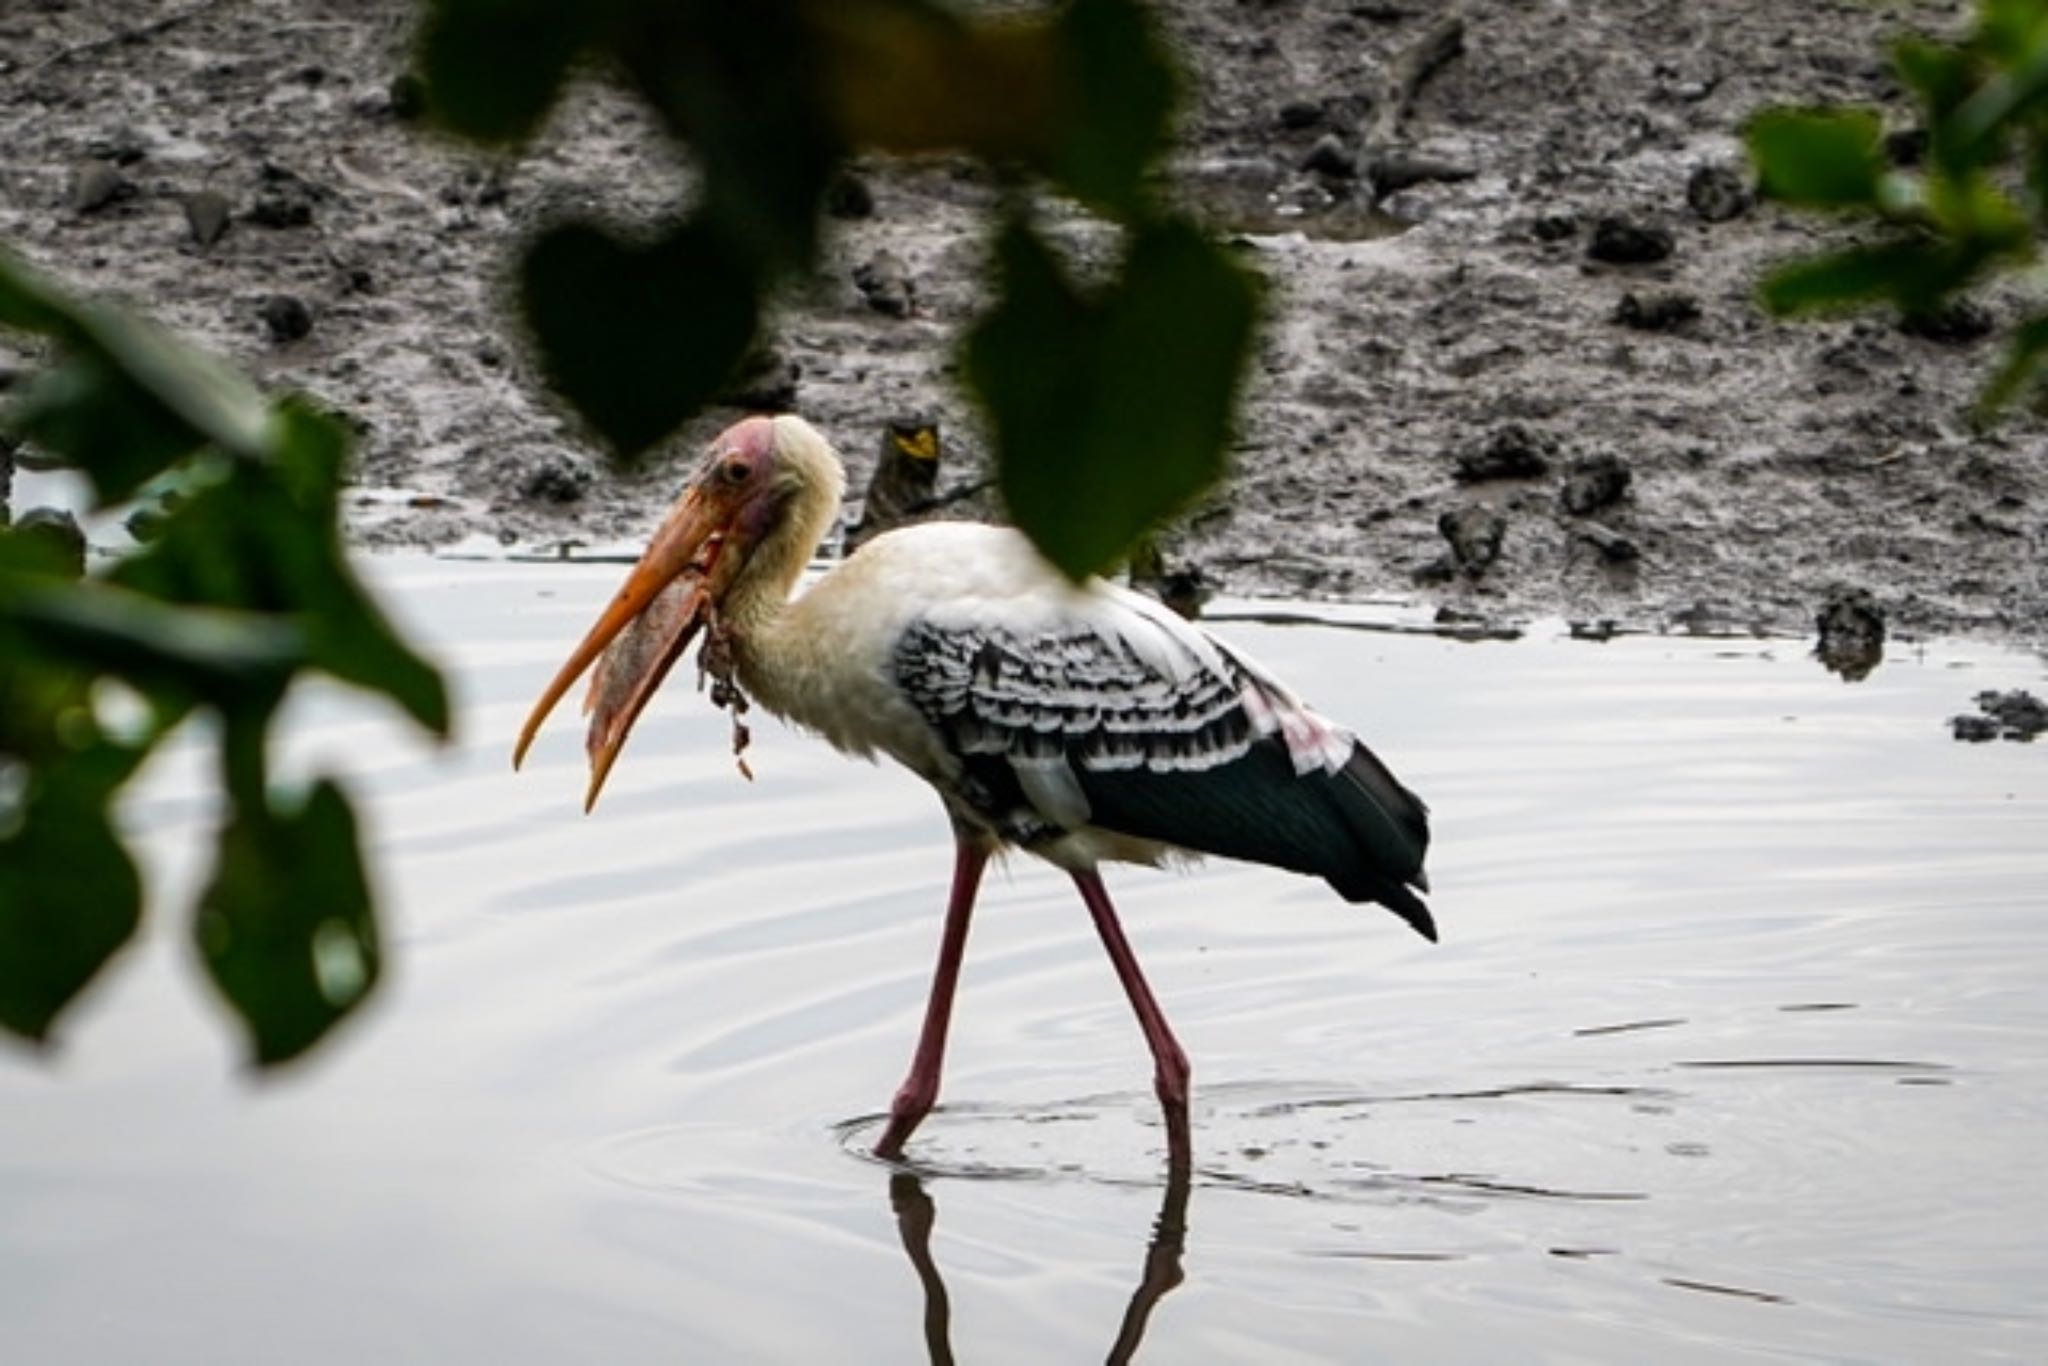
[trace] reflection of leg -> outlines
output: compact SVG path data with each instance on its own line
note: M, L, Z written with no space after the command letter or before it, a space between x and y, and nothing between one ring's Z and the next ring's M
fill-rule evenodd
M973 903L989 852L981 842L964 835L957 839L955 868L939 956L927 1005L926 1015L910 1071L892 1101L888 1125L874 1151L883 1158L900 1158L904 1143L936 1103L948 1026Z
M953 1360L949 1340L950 1300L929 1246L935 1220L935 1207L916 1176L900 1172L891 1178L890 1195L904 1249L923 1288L925 1300L923 1328L931 1366L952 1366Z
M1170 1170L1184 1173L1192 1161L1188 1111L1190 1066L1144 978L1098 874L1092 871L1072 874L1120 980L1133 1007L1155 1061L1155 1088L1163 1109L1168 1137Z
M1190 1174L1186 1164L1170 1167L1167 1185L1140 1281L1127 1309L1116 1340L1107 1357L1108 1366L1121 1366L1132 1359L1139 1346L1152 1310L1165 1295L1181 1283L1183 1276L1181 1260L1185 1243L1187 1208L1190 1190Z

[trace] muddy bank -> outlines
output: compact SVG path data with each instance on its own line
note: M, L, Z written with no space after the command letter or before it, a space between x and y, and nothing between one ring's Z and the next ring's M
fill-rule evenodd
M1751 290L1765 264L1828 239L1830 225L1750 204L1735 137L1746 115L1767 102L1854 100L1882 104L1902 130L1911 114L1878 55L1883 34L1957 25L1959 4L1781 6L1744 0L1678 11L1659 3L1464 4L1457 50L1438 54L1394 121L1384 117L1390 73L1450 11L1444 5L1189 0L1161 7L1201 81L1177 164L1186 196L1272 283L1271 323L1250 389L1234 481L1167 538L1167 560L1230 592L1417 599L1495 620L1549 613L1646 625L1807 630L1831 594L1863 589L1895 629L2048 637L2048 501L2040 421L2014 417L1988 436L1969 430L1963 409L1998 345L1974 314L1911 336L1884 317L1782 325L1759 314ZM497 306L502 277L520 232L561 211L655 216L684 202L686 181L644 119L622 102L587 92L562 111L543 147L511 164L421 138L398 91L408 7L393 0L153 4L35 0L0 15L0 240L85 286L122 293L275 384L304 388L356 414L364 430L352 519L367 545L489 543L528 549L638 537L668 500L691 448L732 412L709 413L640 475L616 477L540 392ZM966 491L985 478L983 437L950 382L952 338L975 305L986 187L970 166L865 167L841 200L826 269L781 315L776 365L751 380L754 397L791 402L835 436L861 484L894 419L936 422L947 452L939 493ZM1083 255L1113 249L1100 229L1069 217L1063 232ZM1991 293L1989 320L2014 317L2014 299Z

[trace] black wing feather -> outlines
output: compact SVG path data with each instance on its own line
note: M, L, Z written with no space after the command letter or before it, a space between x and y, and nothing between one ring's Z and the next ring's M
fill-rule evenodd
M1027 846L1066 832L1028 799L1015 766L1064 761L1088 806L1088 823L1105 830L1212 855L1261 863L1324 878L1349 901L1383 903L1428 938L1437 937L1430 912L1410 888L1428 889L1421 868L1429 837L1426 807L1359 741L1341 768L1299 771L1280 736L1259 733L1242 697L1256 688L1270 709L1298 706L1219 644L1226 671L1200 670L1178 680L1165 678L1125 644L1086 626L1022 636L986 627L947 629L926 621L909 627L893 653L898 684L959 757L963 769L954 795L996 834Z

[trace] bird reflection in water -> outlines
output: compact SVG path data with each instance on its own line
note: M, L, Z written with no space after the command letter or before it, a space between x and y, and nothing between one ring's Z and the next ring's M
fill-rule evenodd
M1170 1164L1161 1204L1139 1279L1105 1360L1112 1366L1134 1361L1154 1307L1183 1280L1182 1257L1185 1244L1187 1208L1191 1189L1189 1168L1180 1164ZM931 1238L936 1222L936 1207L919 1175L902 1170L890 1177L889 1196L903 1247L924 1292L923 1334L932 1366L950 1366L955 1361L950 1340L950 1301L945 1283L931 1250Z

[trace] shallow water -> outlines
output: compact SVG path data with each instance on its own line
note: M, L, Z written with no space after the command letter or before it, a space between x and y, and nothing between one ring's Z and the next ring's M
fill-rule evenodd
M71 1019L54 1060L0 1051L0 1332L8 1362L882 1361L1083 1362L1133 1347L1141 1361L2038 1360L2048 1355L2048 1190L2036 1163L2048 1126L2048 752L2027 744L1957 745L1942 722L1981 688L2042 687L2041 661L1974 646L1907 648L1854 687L1825 674L1796 642L1637 639L1474 644L1329 626L1217 624L1329 711L1357 725L1435 808L1438 947L1302 878L1216 862L1183 875L1113 869L1110 886L1196 1069L1194 1186L1167 1190L1144 1046L1066 879L1021 859L989 882L969 949L944 1098L899 1171L865 1156L913 1042L950 865L945 821L922 787L756 718L751 785L734 773L726 721L678 678L642 722L595 816L583 819L580 729L565 711L516 777L507 754L524 709L615 584L619 568L405 562L376 565L401 610L448 661L462 706L459 742L436 752L354 696L325 692L297 707L296 765L350 770L381 860L394 967L374 1008L307 1068L252 1084L186 958L179 912L210 817L190 754L166 756L128 813L158 878L155 926Z

